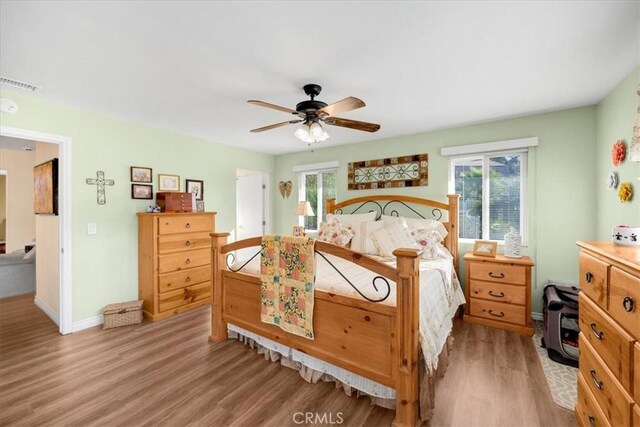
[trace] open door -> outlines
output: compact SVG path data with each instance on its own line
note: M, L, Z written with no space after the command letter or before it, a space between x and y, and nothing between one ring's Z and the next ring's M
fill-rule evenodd
M267 195L269 175L262 172L238 170L237 175L237 195L236 199L237 203L236 226L236 240L240 240L252 237L261 236L268 230L268 193ZM238 260L245 260L251 257L256 252L254 248L239 251L236 255Z

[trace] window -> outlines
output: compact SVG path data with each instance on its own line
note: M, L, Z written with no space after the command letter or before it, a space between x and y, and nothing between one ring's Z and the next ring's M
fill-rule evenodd
M526 215L526 179L527 153L521 151L473 155L451 159L451 173L450 186L461 196L459 204L459 238L464 239L478 239L502 241L512 227L519 232L526 243L525 219Z
M299 201L309 201L316 216L301 217L299 221L299 225L303 225L307 231L316 231L320 222L325 220L326 216L326 198L336 198L336 181L337 169L326 169L324 170L313 170L300 172L299 190Z

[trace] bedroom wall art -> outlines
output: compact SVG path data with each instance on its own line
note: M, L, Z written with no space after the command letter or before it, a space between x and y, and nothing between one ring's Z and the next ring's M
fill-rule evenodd
M625 203L631 201L633 197L633 187L631 183L629 182L625 182L620 184L618 191L618 197L621 203Z
M284 200L284 198L288 198L291 194L292 190L292 181L280 181L278 186L279 188L280 193L282 196Z
M617 166L625 160L626 150L624 142L620 140L616 140L612 148L612 162L614 166Z
M428 154L416 154L412 155L374 160L361 161L349 163L348 168L348 190L356 190L386 188L428 186Z
M187 179L185 184L187 192L195 194L197 201L203 201L204 184L202 180L195 180Z
M131 166L130 169L131 182L138 183L152 183L152 168L143 167L135 166Z
M34 167L34 214L47 214L58 215L58 158L53 159Z
M636 114L636 120L633 128L632 139L629 149L628 157L630 161L640 162L640 103L639 103ZM640 97L640 89L636 92Z
M104 171L97 171L96 173L97 179L87 178L85 182L89 185L95 185L97 190L97 205L106 205L106 195L105 186L115 186L115 181L111 179L105 179L105 175Z

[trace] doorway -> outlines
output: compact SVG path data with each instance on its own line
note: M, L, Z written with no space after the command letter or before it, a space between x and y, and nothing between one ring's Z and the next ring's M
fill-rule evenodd
M269 216L269 174L258 171L242 170L238 169L236 175L236 221L235 240L240 240L252 237L262 236L270 229ZM244 260L252 256L255 252L255 248L250 248L238 251L237 256L239 260Z
M26 161L32 165L22 168L29 172L28 185L21 193L27 193L25 202L24 194L12 195L12 172L7 170L7 253L11 244L14 252L28 251L34 242L25 242L27 233L15 239L15 243L11 243L13 230L24 231L19 228L25 224L16 222L14 228L9 215L11 200L24 204L29 212L25 217L31 217L34 221L31 241L35 238L35 251L36 283L36 294L34 303L46 313L58 326L61 334L67 334L73 332L71 298L71 223L70 138L22 129L0 126L0 140L3 146L9 143L22 152L32 151L34 158ZM46 162L52 158L58 158L58 215L33 215L33 167ZM2 169L8 169L5 164Z

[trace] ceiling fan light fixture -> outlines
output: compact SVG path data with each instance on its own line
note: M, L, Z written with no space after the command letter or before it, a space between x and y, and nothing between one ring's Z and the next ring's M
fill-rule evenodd
M324 141L329 138L328 134L321 125L316 121L310 122L305 122L298 128L294 134L297 138L304 142L311 144L311 143L320 142Z

